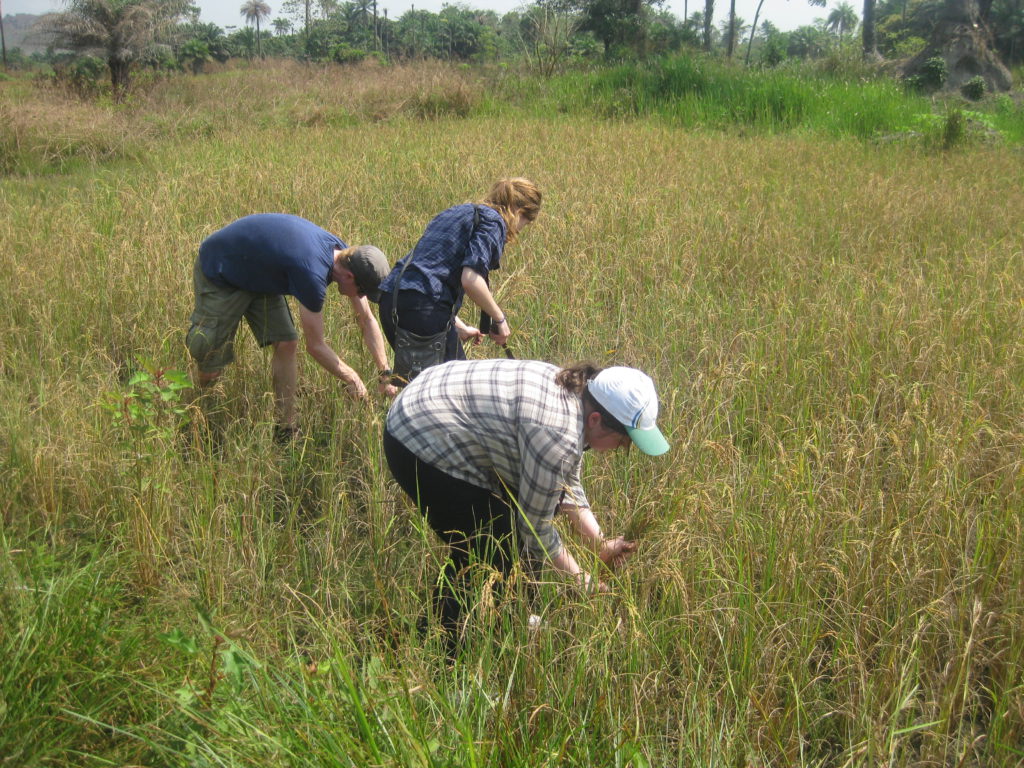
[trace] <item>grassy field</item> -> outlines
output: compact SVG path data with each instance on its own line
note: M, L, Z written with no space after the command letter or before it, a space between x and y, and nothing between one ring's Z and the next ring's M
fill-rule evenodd
M979 145L948 152L804 134L745 135L684 129L665 120L501 114L431 118L462 102L486 107L487 94L462 73L426 67L352 78L275 68L169 82L121 109L71 102L18 81L0 83L1 146L9 174L0 190L0 652L0 766L1018 766L1024 759L1024 346L1024 155L1013 146ZM495 288L512 324L515 354L567 364L583 359L641 366L658 382L670 455L589 456L583 479L606 531L637 536L642 548L608 595L589 598L552 579L541 588L542 631L529 630L523 604L479 606L466 664L446 671L435 636L421 642L414 628L438 565L434 541L387 476L378 441L386 403L357 406L308 358L300 372L304 441L291 451L271 446L268 360L247 338L218 394L201 411L172 382L189 365L182 341L191 302L190 269L200 240L235 217L262 210L300 213L354 243L373 242L396 260L438 210L482 195L497 176L528 175L547 193L540 219L509 252ZM354 324L337 302L327 312L329 339L360 372L373 373Z

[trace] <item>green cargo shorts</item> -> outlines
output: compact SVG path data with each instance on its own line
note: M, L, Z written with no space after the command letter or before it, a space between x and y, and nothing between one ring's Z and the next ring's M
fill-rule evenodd
M203 273L197 259L194 268L195 307L190 318L190 327L186 336L186 345L201 372L210 373L220 371L234 359L233 343L240 320L244 318L259 345L264 346L278 342L297 340L298 336L285 296L254 293L239 289L222 287L211 282Z

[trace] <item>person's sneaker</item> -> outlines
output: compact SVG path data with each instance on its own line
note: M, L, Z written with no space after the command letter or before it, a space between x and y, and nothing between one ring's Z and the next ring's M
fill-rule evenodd
M273 430L273 441L276 445L283 446L289 445L301 436L301 430L296 426L292 426L274 425Z

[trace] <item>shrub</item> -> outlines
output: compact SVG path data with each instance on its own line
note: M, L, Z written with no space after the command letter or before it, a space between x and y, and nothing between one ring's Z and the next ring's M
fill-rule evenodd
M909 92L919 93L924 91L920 75L912 75L905 78L903 82Z
M908 138L918 138L924 146L930 149L938 149L949 150L963 145L998 142L1004 140L1005 132L999 129L990 114L961 109L954 109L945 115L932 113L914 115L912 129L903 131L903 135Z
M187 65L192 73L197 75L201 73L206 63L213 60L210 48L207 42L197 38L193 38L185 43L179 51L179 58L183 65Z
M953 109L946 117L943 128L942 141L942 145L944 149L951 149L959 145L964 143L967 135L967 122L964 113L958 109Z
M54 80L56 84L81 97L94 97L101 92L107 83L108 75L107 67L104 61L94 56L82 56L54 65Z
M983 77L979 75L972 78L961 86L961 94L966 98L972 101L978 101L982 99L987 90L987 86Z
M865 59L860 50L853 46L848 45L831 52L826 56L816 61L812 68L831 79L851 83L859 83L881 78L884 70L875 62Z
M899 59L909 59L919 54L926 47L927 43L923 38L915 36L911 36L894 43L893 50L893 57Z
M945 60L941 57L936 56L926 60L920 69L917 76L920 87L926 91L931 91L938 90L946 82L948 75L948 70Z
M994 100L995 111L998 115L1005 116L1009 116L1013 114L1015 110L1015 105L1012 97L1007 94L997 94Z
M331 48L331 60L340 64L356 64L361 62L367 58L370 54L365 50L354 48L346 43L342 43Z
M777 66L786 59L786 51L785 46L781 38L777 35L771 35L760 50L759 55L760 64L764 67L773 68Z
M408 101L406 110L419 119L433 119L445 117L465 117L469 115L479 100L479 96L468 87L463 84L456 82L413 95Z

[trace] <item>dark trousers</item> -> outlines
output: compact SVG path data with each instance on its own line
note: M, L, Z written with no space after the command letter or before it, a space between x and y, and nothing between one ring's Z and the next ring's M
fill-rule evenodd
M506 576L511 569L515 550L513 530L514 511L507 499L496 495L492 492L451 476L420 460L385 429L383 439L384 453L390 469L399 486L416 502L431 528L449 546L448 556L434 590L433 607L445 631L448 654L454 657L463 612L470 598L470 561L487 564Z
M403 290L398 294L398 315L399 325L404 329L418 335L427 336L438 333L448 326L452 319L452 305L438 304L436 300L417 291ZM382 293L379 303L379 313L382 330L389 344L394 350L395 338L395 328L392 315L393 292ZM453 323L446 339L445 361L467 359Z

